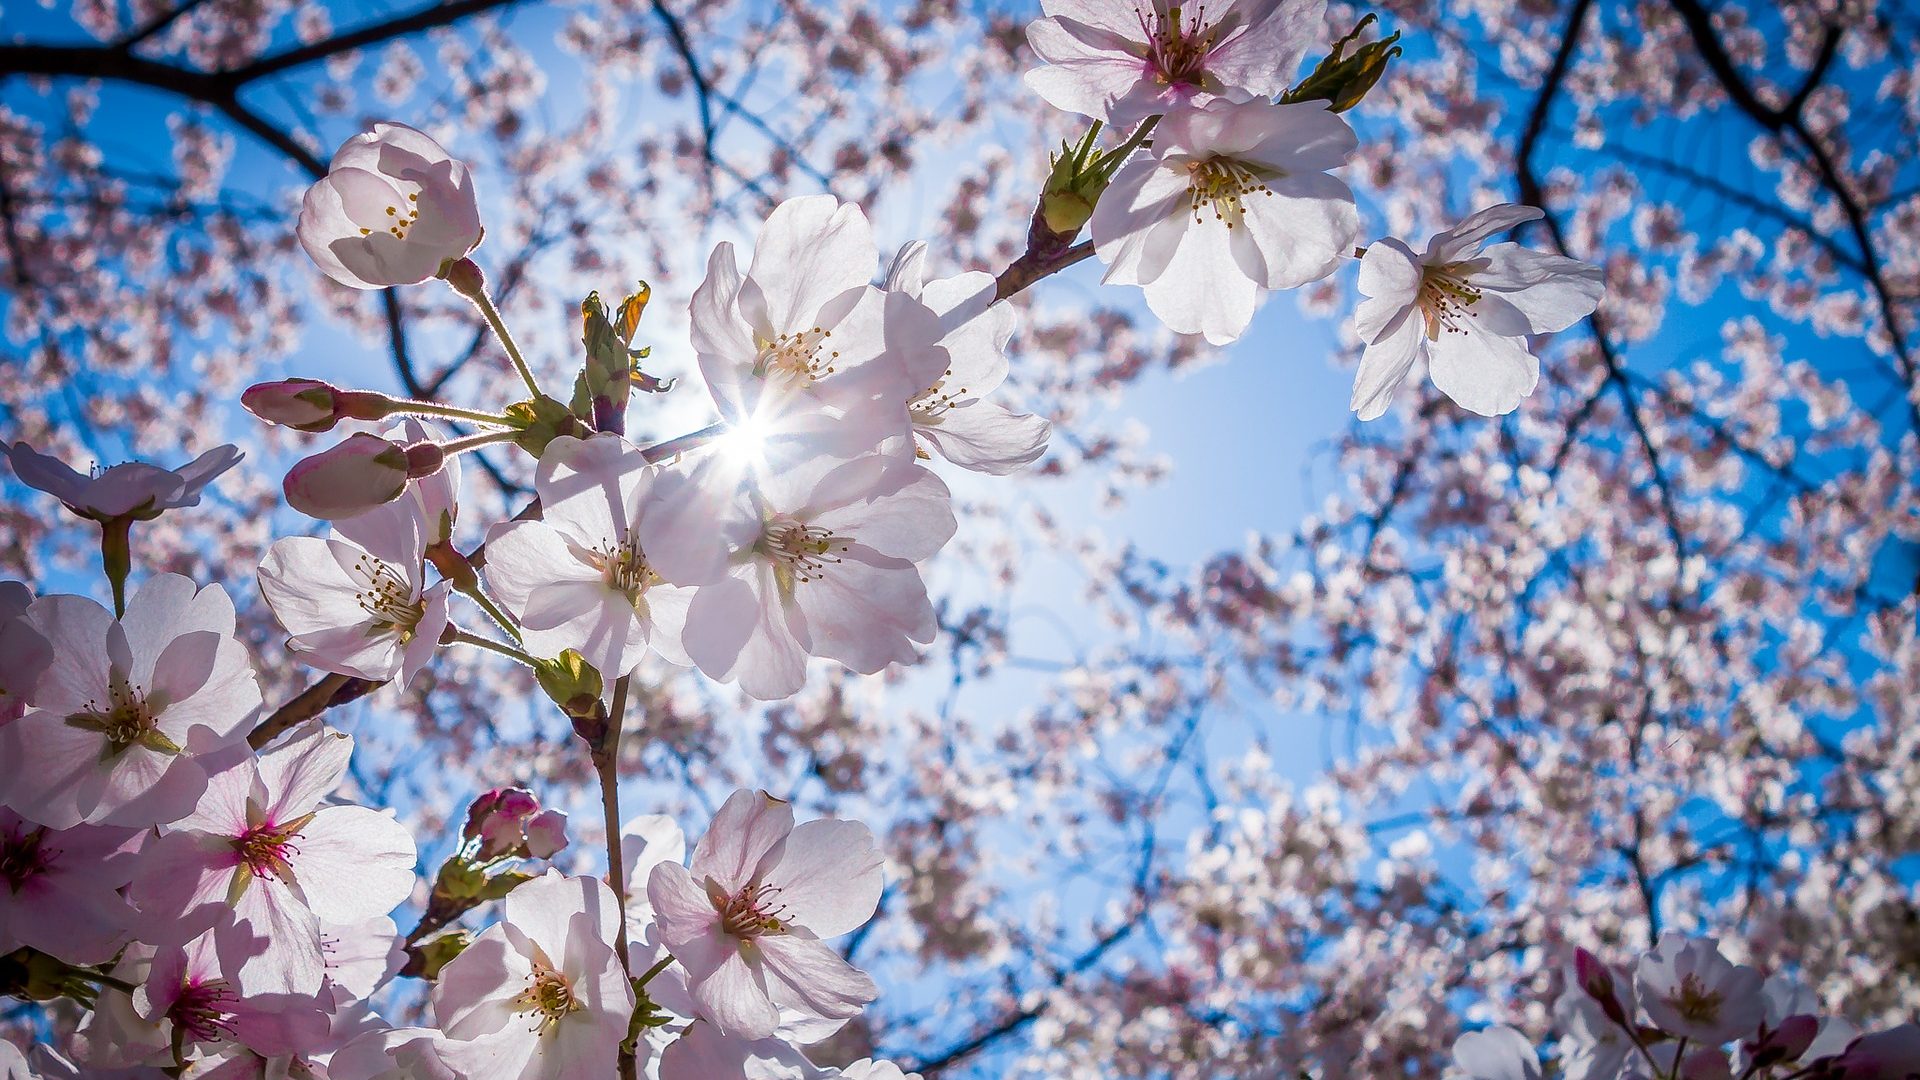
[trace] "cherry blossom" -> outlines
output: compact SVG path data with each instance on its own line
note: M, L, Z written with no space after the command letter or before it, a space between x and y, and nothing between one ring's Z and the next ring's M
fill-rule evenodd
M0 955L24 945L74 964L98 964L111 960L131 935L135 912L117 891L131 879L138 845L134 830L84 826L55 831L35 824L0 808Z
M23 617L35 598L31 588L18 581L0 581L0 727L10 723L25 712L27 697L31 694L41 675L52 662L51 647Z
M407 830L388 815L361 806L320 804L345 773L353 745L352 738L312 720L260 754L240 756L211 777L198 807L148 847L130 891L144 921L143 940L170 944L212 927L224 943L247 943L251 958L245 971L234 971L248 986L310 994L318 991L325 973L321 922L346 923L382 916L409 896L414 882L415 845Z
M990 274L971 272L929 282L925 277L926 243L917 241L902 247L889 271L885 288L904 293L926 304L940 319L944 335L938 344L947 352L948 366L938 379L911 400L909 408L915 439L959 467L1000 476L1025 467L1045 453L1052 427L1044 418L1015 412L986 397L1002 385L1008 373L1007 347L1018 322L1011 305L994 300L996 282Z
M438 1031L427 1028L394 1028L363 1035L334 1053L327 1065L327 1080L459 1080L458 1074L440 1060L438 1049L444 1040Z
M209 484L240 461L244 455L232 445L217 446L177 469L168 469L143 462L123 462L84 476L57 459L39 453L24 442L14 442L7 450L14 472L23 483L54 496L76 514L102 523L119 519L150 520L167 510L198 505L201 495Z
M92 600L75 596L48 596L35 601L24 618L51 647L55 660L34 688L22 718L0 728L0 757L12 764L0 777L0 802L29 819L60 830L83 823L146 827L188 815L207 783L200 757L239 739L262 697L244 647L234 638L235 616L231 601L217 584L199 588L182 575L160 574L146 580L131 599L121 620Z
M1502 204L1480 210L1450 230L1436 234L1418 256L1398 239L1388 238L1369 245L1361 261L1359 287L1365 297L1354 313L1354 327L1366 344L1350 405L1362 420L1378 418L1419 357L1426 357L1433 383L1463 408L1485 415L1507 414L1532 393L1539 377L1539 361L1528 349L1526 336L1561 331L1592 312L1605 292L1602 270L1569 258L1532 251L1513 243L1485 244L1491 236L1542 216L1537 208Z
M526 648L540 658L551 658L568 649L578 650L609 682L637 666L649 646L670 660L685 663L680 639L692 591L662 581L642 548L640 526L655 504L661 470L618 435L602 434L586 440L565 436L552 440L541 458L535 482L543 508L542 520L505 522L489 530L484 574L488 587L520 624Z
M626 822L621 831L626 880L631 883L626 907L630 936L640 939L653 926L655 919L647 883L655 867L663 863L681 864L686 856L686 842L684 834L674 819L666 815L642 815Z
M1218 99L1234 102L1271 98L1290 87L1307 49L1320 35L1326 11L1326 0L1215 0L1209 3L1181 3L1168 0L1043 0L1044 17L1028 25L1028 41L1046 65L1026 73L1026 83L1053 106L1127 128L1152 115Z
M297 232L301 244L324 273L342 284L361 290L415 283L443 274L443 265L468 255L480 242L483 233L468 168L425 134L399 123L380 123L343 143L330 162L327 175L312 186L304 197Z
M1711 1046L1753 1034L1763 1018L1762 976L1754 968L1732 964L1721 954L1713 938L1693 938L1671 931L1662 934L1655 948L1640 959L1634 976L1641 1006L1656 1026L1673 1034Z
M336 538L290 537L276 541L259 566L259 583L266 600L291 637L287 645L309 663L324 670L376 680L395 679L407 686L433 655L448 621L449 582L425 585L426 524L408 500L398 499L372 511L335 523Z
M872 916L883 887L882 862L870 832L860 823L825 819L794 825L791 805L762 792L740 790L727 799L694 851L690 869L669 861L655 866L646 885L663 942L686 972L690 991L705 1017L727 1034L755 1040L775 1034L783 1007L827 1019L850 1017L878 993L871 979L841 959L824 941L854 930Z
M1260 290L1294 288L1329 275L1347 254L1359 228L1352 190L1326 171L1345 165L1358 143L1348 123L1317 103L1277 105L1259 101L1178 110L1166 116L1155 130L1154 148L1122 165L1095 208L1089 226L1100 259L1107 264L1106 283L1140 285L1154 314L1178 333L1201 334L1214 345L1231 342L1247 330Z
M1453 1045L1454 1062L1468 1080L1540 1080L1541 1072L1537 1053L1524 1035L1511 1027L1497 1025L1481 1031L1464 1034Z
M762 478L749 498L731 508L724 530L739 544L729 576L697 590L687 615L685 641L688 654L710 677L736 681L745 693L764 700L785 697L803 685L807 655L830 657L863 674L914 659L913 642L931 642L936 627L916 561L937 553L957 528L946 487L937 477L914 463L885 455L870 455L843 463L821 457Z
M319 1048L329 1033L328 1015L318 999L306 994L271 993L245 988L230 974L245 960L244 953L206 933L183 946L163 947L154 952L145 980L131 995L133 1011L141 1020L168 1034L166 1044L217 1052L232 1042L263 1055L284 1055Z
M659 1080L704 1080L716 1077L739 1078L743 1080L813 1080L849 1074L816 1066L792 1043L777 1037L754 1039L727 1034L711 1022L696 1021L664 1048L659 1059Z
M552 870L508 893L503 919L482 933L442 971L433 993L433 1011L448 1040L438 1048L439 1057L463 1080L499 1080L613 1075L618 1045L625 1036L635 997L612 947L620 916L613 891L591 877L565 877Z
M718 244L708 262L706 276L690 302L691 337L702 374L724 423L750 432L768 462L776 465L816 454L852 457L910 429L908 403L939 381L948 364L939 317L911 295L872 287L878 258L870 227L859 207L824 195L793 198L777 206L760 229L748 272L741 276L731 243Z

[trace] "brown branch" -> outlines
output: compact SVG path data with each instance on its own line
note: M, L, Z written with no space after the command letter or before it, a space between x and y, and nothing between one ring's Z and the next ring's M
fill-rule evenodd
M684 26L663 0L652 0L651 6L667 30L673 48L685 64L696 95L696 100L702 135L702 153L707 169L708 187L712 188L712 175L718 164L716 144L716 127L712 111L713 91L696 57Z
M317 716L327 710L356 700L385 684L385 680L371 680L339 674L328 674L264 718L248 736L248 743L256 750L266 745L285 731Z

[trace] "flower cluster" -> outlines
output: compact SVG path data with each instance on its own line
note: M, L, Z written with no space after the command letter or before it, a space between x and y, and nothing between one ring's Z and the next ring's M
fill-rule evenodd
M1817 995L1785 973L1765 975L1753 967L1735 964L1722 954L1716 940L1668 932L1628 971L1618 971L1584 949L1577 949L1552 1015L1561 1036L1551 1053L1558 1075L1568 1080L1756 1080L1788 1076L1810 1080L1902 1080L1920 1072L1920 1025L1910 1023L1865 1035L1843 1018L1823 1013ZM1455 1065L1465 1080L1541 1080L1543 1067L1530 1039L1515 1028L1499 1025L1461 1036L1454 1046Z

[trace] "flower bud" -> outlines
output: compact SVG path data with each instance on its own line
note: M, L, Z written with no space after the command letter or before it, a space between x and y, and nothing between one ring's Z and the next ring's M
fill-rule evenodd
M1615 987L1614 975L1607 965L1585 949L1576 947L1574 964L1576 978L1582 990L1599 1004L1604 1014L1615 1023L1624 1026L1627 1021Z
M533 858L548 859L569 845L569 840L566 834L567 817L563 812L553 809L545 809L534 815L525 823L524 832L528 854Z
M577 720L593 714L600 701L604 688L602 676L578 651L569 649L553 660L540 661L536 668L537 680L541 686L569 717Z
M405 456L408 478L420 478L435 475L444 466L447 456L439 444L430 441L413 443L405 448Z
M1398 31L1384 38L1360 45L1350 56L1342 53L1376 17L1370 12L1362 18L1350 32L1335 42L1329 53L1302 82L1282 95L1281 102L1290 103L1318 100L1327 101L1329 110L1336 113L1346 111L1357 105L1384 75L1388 62L1403 51L1396 43L1400 36Z
M246 409L265 422L310 432L319 432L329 430L338 420L334 398L339 391L329 384L315 380L296 378L274 382L255 384L242 393L241 402Z
M1799 1014L1784 1018L1777 1027L1762 1030L1762 1038L1748 1045L1748 1051L1756 1068L1763 1068L1784 1062L1795 1061L1806 1051L1818 1034L1819 1020L1813 1015Z
M288 473L282 486L289 504L306 515L323 520L350 517L399 498L406 490L409 468L409 449L370 434L357 433L335 446L297 462Z

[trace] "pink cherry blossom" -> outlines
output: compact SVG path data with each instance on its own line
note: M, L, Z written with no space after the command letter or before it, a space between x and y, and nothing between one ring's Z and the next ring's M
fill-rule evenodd
M1028 41L1046 65L1027 73L1025 82L1053 106L1129 128L1151 115L1218 99L1236 102L1274 97L1291 86L1305 52L1321 34L1326 0L1214 0L1206 3L1140 0L1042 0L1045 17L1028 25Z
M440 275L444 264L464 257L479 244L483 233L468 168L427 135L399 123L380 123L344 143L332 158L327 175L307 190L296 231L301 244L324 273L342 284L361 290L415 283Z
M912 642L930 643L935 632L934 614L915 562L937 553L957 528L946 485L915 463L885 455L871 455L843 463L821 457L763 478L748 501L734 507L725 529L740 543L729 577L698 589L687 615L685 643L689 656L712 678L737 681L743 691L760 699L778 699L803 685L807 655L830 657L863 674L915 658Z
M717 246L691 302L691 338L701 371L724 423L751 432L769 462L778 464L817 454L851 457L909 430L908 401L937 383L948 362L937 342L944 334L937 316L912 296L871 287L878 259L870 227L860 208L823 195L793 198L777 206L760 230L749 270L742 278L730 243Z
M264 992L244 988L232 973L248 960L244 953L212 934L204 934L183 946L160 947L154 954L146 978L131 997L134 1013L146 1023L170 1032L168 1043L215 1054L234 1044L266 1056L293 1054L322 1047L330 1029L326 1010L318 999L308 994Z
M655 486L663 472L620 436L605 433L585 440L564 436L551 441L541 459L534 483L542 502L542 520L505 522L489 531L484 577L491 591L520 624L525 647L534 655L546 659L575 648L610 683L639 664L649 646L670 660L686 663L680 639L692 591L661 581L642 546L640 525L657 502Z
M1352 191L1327 171L1345 165L1358 143L1348 123L1318 103L1280 105L1256 101L1185 109L1167 115L1155 131L1153 150L1123 164L1095 208L1089 226L1108 283L1140 285L1154 314L1176 332L1203 335L1213 344L1236 340L1249 326L1260 290L1294 288L1329 275L1348 253L1359 227Z
M564 812L551 808L540 811L528 819L525 826L526 847L529 855L537 859L549 859L568 846L567 828L568 818Z
M1533 392L1539 376L1539 362L1528 348L1526 336L1560 331L1594 311L1605 290L1601 269L1569 258L1532 251L1510 242L1484 246L1489 237L1542 216L1537 208L1500 204L1477 212L1451 230L1434 235L1421 255L1393 237L1369 245L1361 262L1359 288L1366 297L1355 311L1354 327L1367 346L1356 375L1351 406L1362 420L1378 418L1419 357L1425 355L1434 384L1462 407L1487 416L1508 413Z
M817 1067L792 1043L776 1037L754 1039L726 1033L711 1022L695 1021L661 1051L658 1070L659 1080L706 1080L723 1077L745 1080L811 1080L847 1074Z
M1641 958L1635 970L1635 984L1642 1007L1657 1028L1710 1046L1753 1035L1764 1016L1761 974L1751 967L1733 964L1721 954L1714 938L1693 938L1671 931L1662 934L1655 948Z
M62 462L37 452L23 441L10 445L7 453L17 477L29 486L55 496L74 513L99 522L125 518L145 520L157 517L165 510L196 506L205 488L245 456L232 445L217 446L177 469L168 469L142 462L124 462L84 476Z
M740 790L727 799L694 851L690 869L668 861L656 865L646 884L662 940L685 971L689 988L704 1016L727 1034L755 1040L775 1034L783 1007L827 1019L849 1018L878 994L874 983L823 942L856 929L872 916L883 888L882 860L865 825L826 818L794 826L791 805L762 792Z
M612 946L620 922L616 896L600 881L587 877L566 877L553 870L507 894L503 920L487 929L442 970L433 992L433 1011L447 1039L438 1054L463 1080L562 1080L613 1075L618 1046L625 1036L635 999Z
M131 936L135 911L117 891L132 878L139 838L135 830L86 826L54 831L21 818L9 810L0 809L0 955L26 945L72 964L99 964L111 960Z
M904 293L926 304L939 317L944 335L938 344L947 352L948 366L934 382L911 399L909 406L914 437L958 467L1000 476L1023 468L1045 453L1052 426L1043 418L1014 412L987 396L1002 385L1008 373L1007 347L1018 320L1010 304L994 301L995 281L991 274L972 272L930 282L925 279L926 243L916 241L901 248L887 277L886 288Z
M148 847L129 893L142 913L145 940L167 944L214 926L223 942L246 942L255 960L234 973L249 985L298 993L316 993L325 974L321 921L345 923L382 916L409 896L414 882L415 845L407 830L388 815L361 806L320 804L346 771L353 740L315 720L255 756L243 755L212 776L198 807Z
M1856 1038L1838 1055L1829 1062L1826 1075L1833 1075L1842 1080L1907 1080L1920 1070L1920 1024L1907 1023Z
M182 575L162 574L149 578L133 595L121 620L90 599L73 596L42 597L30 607L25 619L53 650L54 660L34 689L24 716L0 728L0 757L10 765L0 776L0 802L32 820L60 829L83 823L145 827L178 819L191 811L207 781L199 757L238 740L262 698L244 647L234 638L235 618L232 602L217 584L199 588Z

